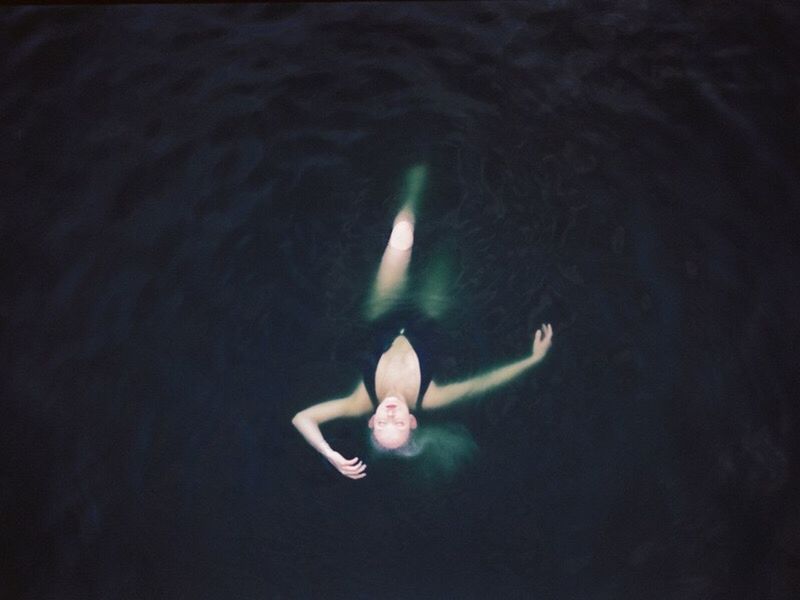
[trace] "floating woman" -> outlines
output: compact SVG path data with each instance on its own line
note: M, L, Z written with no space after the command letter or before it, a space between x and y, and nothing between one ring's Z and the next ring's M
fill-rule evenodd
M324 456L341 474L352 479L366 477L366 464L357 457L348 459L329 446L321 432L320 425L333 419L359 417L372 413L367 423L374 446L381 450L402 455L409 447L418 422L415 414L425 410L442 408L460 400L475 397L495 389L521 375L544 358L552 343L553 330L550 324L543 324L535 333L530 355L464 381L442 384L432 381L426 352L418 350L412 342L417 339L424 340L424 331L415 326L420 320L401 321L405 326L393 330L392 337L385 337L364 373L363 379L352 393L345 397L329 400L304 409L293 417L292 422L308 443ZM404 284L414 240L414 220L413 203L408 203L397 216L378 273L373 295L368 308L368 318L374 321L390 310L396 293Z

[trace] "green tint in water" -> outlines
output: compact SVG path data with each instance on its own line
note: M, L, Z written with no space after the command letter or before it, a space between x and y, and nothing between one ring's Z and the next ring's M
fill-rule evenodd
M452 275L453 271L451 258L440 252L431 262L425 272L422 285L417 297L417 303L421 310L429 317L433 319L440 319L450 307L452 300Z
M468 430L461 424L448 423L444 424L427 425L421 424L414 433L411 441L407 446L399 451L387 451L380 448L375 443L370 443L371 454L369 462L387 460L405 462L410 460L410 469L406 472L411 478L410 484L419 485L436 486L446 483L463 471L475 458L478 448Z
M402 209L407 209L416 215L427 175L427 167L424 165L416 165L407 171L406 175L404 188Z
M420 448L418 475L421 481L427 483L438 483L445 482L455 476L473 460L478 450L477 446L469 433L464 426L457 424L421 426L416 433L417 443Z

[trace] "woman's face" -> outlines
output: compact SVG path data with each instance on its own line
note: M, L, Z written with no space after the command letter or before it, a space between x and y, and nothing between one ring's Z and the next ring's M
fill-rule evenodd
M404 445L408 440L412 429L417 427L416 418L411 414L405 401L397 397L389 396L380 403L376 409L375 413L370 419L368 425L372 429L375 440L383 447L389 449L395 449Z

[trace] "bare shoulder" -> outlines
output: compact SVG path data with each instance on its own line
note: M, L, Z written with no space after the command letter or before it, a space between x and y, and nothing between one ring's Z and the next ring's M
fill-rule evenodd
M437 385L435 381L432 380L429 384L427 389L422 399L421 406L422 410L426 409L437 408L442 405L442 386Z
M347 399L347 403L348 413L353 416L358 416L372 412L372 403L364 383L362 380Z

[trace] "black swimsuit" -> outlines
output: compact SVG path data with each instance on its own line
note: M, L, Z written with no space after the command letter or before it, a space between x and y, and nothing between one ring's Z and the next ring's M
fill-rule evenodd
M363 355L363 372L365 386L372 402L375 407L380 403L375 390L375 375L377 366L381 356L391 346L393 341L402 330L416 352L419 362L421 374L421 380L419 394L414 405L415 410L420 408L425 394L432 379L434 353L434 348L437 337L437 326L434 321L416 314L393 313L387 317L381 319L375 323L372 349Z

